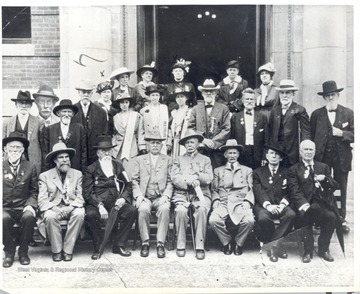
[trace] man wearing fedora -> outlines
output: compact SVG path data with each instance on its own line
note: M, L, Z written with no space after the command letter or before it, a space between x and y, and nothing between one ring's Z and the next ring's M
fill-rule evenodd
M272 145L278 145L288 156L282 160L282 166L289 167L299 161L299 146L300 142L306 139L310 139L311 133L311 128L308 114L305 108L299 104L293 101L296 93L299 89L292 80L280 80L280 86L276 88L279 92L280 104L273 107L270 113L269 124L269 143Z
M59 122L59 118L55 115L54 115L52 111L55 105L59 100L59 99L54 92L53 88L45 84L41 84L37 93L33 93L32 95L35 100L35 104L37 105L39 113L38 118L42 121L44 122L44 126L46 127L48 126Z
M75 88L78 92L80 98L79 102L75 104L79 111L75 114L72 120L77 123L81 124L85 129L86 133L87 157L87 161L89 165L97 160L96 151L93 147L96 142L96 137L99 135L108 133L108 126L107 115L105 111L99 106L94 104L91 100L95 86L91 81L85 80L81 80L76 88Z
M240 155L239 162L243 165L247 166L253 169L260 167L264 161L265 157L264 146L267 142L268 138L268 126L266 116L260 112L254 109L255 105L255 92L251 88L247 88L243 91L241 99L245 109L236 113L231 116L231 133L230 138L235 139L238 143L244 147Z
M156 131L152 134L149 134L145 139L149 153L138 157L133 161L132 174L132 188L135 205L138 209L138 224L142 245L140 256L147 257L149 253L150 218L151 214L151 210L155 210L158 218L157 225L157 255L159 259L165 257L165 250L164 245L170 220L170 202L173 192L173 186L170 179L171 161L170 157L160 153L164 139Z
M112 81L116 81L120 84L119 85L118 87L112 89L112 99L113 101L117 100L117 97L127 96L128 97L133 97L134 95L134 88L129 86L128 83L129 83L130 75L135 72L130 70L126 67L120 67L112 72L109 79Z
M203 134L204 138L202 142L203 150L200 152L210 157L213 169L224 164L224 158L222 153L217 150L220 146L224 145L230 134L230 112L227 106L219 102L215 102L216 93L220 86L215 86L214 80L208 79L204 81L203 86L198 87L204 98L204 103L200 103L193 108L191 112L188 124L188 128Z
M23 133L30 143L28 148L24 151L24 158L34 163L36 168L37 174L40 174L41 168L41 160L40 135L40 131L43 127L43 123L37 118L29 113L30 110L34 101L31 97L30 91L23 91L19 90L16 98L10 99L15 102L18 113L14 116L3 122L3 138L8 137L10 133L15 131Z
M210 159L206 156L202 155L198 151L199 144L204 140L203 136L193 130L189 129L178 143L186 147L186 153L174 159L171 171L171 180L174 186L174 192L172 201L175 205L175 223L177 235L177 247L176 254L180 257L185 257L186 247L186 230L189 219L188 211L190 210L190 214L194 219L194 245L196 252L196 258L200 260L205 258L204 244L207 228L207 219L211 206L211 195L209 186L213 178L213 174Z
M95 260L101 257L100 245L102 241L102 223L106 221L112 208L117 206L118 210L117 220L120 226L116 226L114 243L112 249L113 253L126 257L132 254L125 249L126 244L130 230L137 216L137 210L132 204L131 185L129 179L120 162L111 159L111 154L113 146L111 136L105 135L101 135L97 137L97 142L93 147L96 152L98 159L85 170L83 181L83 193L86 204L86 222L89 226L92 235L94 251L91 258Z
M10 132L9 136L3 139L3 149L7 159L3 160L3 241L5 256L3 262L3 268L11 267L14 261L14 257L16 250L16 246L19 245L18 253L19 259L21 265L26 265L30 264L30 259L28 255L28 246L33 234L36 221L36 214L38 190L36 169L34 164L21 158L26 148L29 148L29 142L23 133L15 132ZM17 245L16 240L16 232L13 226L16 223L20 223L20 236Z
M84 201L82 193L82 172L71 168L71 159L76 153L75 149L69 148L62 142L54 145L51 152L47 154L45 160L54 162L57 166L39 175L39 190L38 205L42 220L45 224L47 237L51 244L52 256L53 261L58 262L62 260L71 262L73 253L74 246L84 222L85 211L84 208ZM64 239L62 236L61 220L68 220L67 229Z
M334 179L340 184L341 200L341 205L340 214L342 218L343 225L343 229L346 233L350 230L345 219L346 217L346 204L347 192L348 174L351 170L352 154L352 149L351 145L354 141L354 111L337 103L343 88L338 88L335 81L330 80L322 83L323 91L317 93L325 99L326 105L316 110L311 114L310 123L312 128L312 132L311 136L316 145L315 160L326 163L333 171Z
M213 209L209 219L209 224L218 236L223 246L223 251L225 255L230 255L233 251L236 256L242 255L242 249L243 245L254 225L254 217L251 209L254 204L254 196L252 188L252 169L238 163L238 158L244 147L237 144L236 140L230 138L224 146L220 147L220 151L224 152L224 156L228 162L223 166L219 167L214 170L214 178L211 185L211 189L213 202ZM232 226L237 229L233 244L231 235L228 228Z
M68 148L72 148L77 151L71 159L71 167L80 171L84 171L87 166L87 157L86 134L84 127L80 124L73 121L73 117L78 111L78 107L72 104L72 101L68 99L64 99L60 101L59 105L55 106L53 110L54 115L60 118L60 122L49 126L43 129L41 139L41 146L44 160L47 155L56 143L63 142ZM54 167L54 162L43 160L42 171L46 171Z
M256 222L255 226L259 240L264 243L273 242L268 251L268 255L271 262L277 262L279 258L287 258L287 254L282 246L282 237L286 236L291 230L295 220L296 214L290 206L289 191L287 185L287 168L280 166L280 163L286 155L283 151L276 146L265 146L268 165L260 167L254 170L253 175L253 187L255 199L255 204L253 208ZM280 224L275 228L274 219L280 219Z

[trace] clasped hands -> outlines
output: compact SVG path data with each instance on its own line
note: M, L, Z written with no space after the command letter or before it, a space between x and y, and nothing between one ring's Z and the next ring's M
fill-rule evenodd
M281 214L281 213L286 206L285 205L285 204L280 203L279 205L275 205L271 204L266 206L266 210L270 212L270 213L274 215L278 215Z

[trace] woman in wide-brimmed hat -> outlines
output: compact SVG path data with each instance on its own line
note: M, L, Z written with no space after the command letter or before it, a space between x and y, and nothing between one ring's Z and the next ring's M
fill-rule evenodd
M124 97L129 96L133 97L134 95L134 88L130 86L129 86L128 82L129 84L130 75L134 73L134 71L130 70L126 67L120 67L112 72L109 79L114 82L117 81L119 85L115 87L115 83L114 85L115 89L114 87L112 91L113 94L112 99L113 101L117 99L117 97L126 96Z
M135 157L139 154L143 154L146 149L144 138L144 132L141 124L142 122L142 118L140 114L132 110L132 107L134 103L134 97L126 96L119 97L112 103L113 107L117 109L118 113L113 118L113 123L112 142L115 146L112 150L112 155L114 159L121 162L128 174L131 174L129 163L128 165L129 160Z

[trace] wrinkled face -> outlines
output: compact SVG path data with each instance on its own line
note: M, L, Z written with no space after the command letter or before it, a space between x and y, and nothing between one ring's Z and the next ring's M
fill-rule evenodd
M70 157L68 153L60 153L55 157L54 161L56 165L56 168L62 172L66 173L69 169L70 169L71 165Z
M102 148L97 150L97 155L100 160L110 161L112 160L111 156L112 148Z
M65 108L58 111L57 114L59 117L61 121L64 125L69 125L71 121L71 119L74 115L74 114L73 110Z
M130 102L130 101L126 99L122 99L124 100L121 100L121 102L119 102L120 109L123 111L125 111L129 110Z
M269 148L266 154L266 159L268 160L269 164L276 165L277 165L281 162L282 158L280 154L277 152Z
M184 78L184 74L185 76L184 70L183 70L180 68L174 68L172 71L172 73L174 77L175 81L182 81Z
M105 90L100 93L101 98L106 102L109 102L110 100L112 95L112 91L109 89Z
M39 115L43 118L46 119L50 117L54 106L55 104L55 102L53 98L44 96L38 96L35 101L39 111Z
M267 71L263 70L265 71L261 71L260 74L260 79L262 83L262 84L267 85L271 80L271 74Z
M175 99L177 103L179 106L180 107L185 105L187 100L187 96L183 94L177 94Z
M13 163L20 159L24 151L23 143L19 141L11 141L13 142L9 142L5 147L4 145L4 149L8 156L9 160Z
M289 90L281 90L279 91L279 95L280 101L282 106L286 107L291 104L295 95L295 91Z
M312 161L315 155L315 146L314 142L310 141L311 140L307 140L300 143L300 157L306 161Z
M226 70L228 75L230 79L235 79L239 72L239 69L237 68L233 68L231 67Z
M188 138L190 139L186 140L185 145L184 144L187 153L191 154L197 151L199 144L199 140L196 138Z
M84 105L88 105L90 103L92 95L93 95L93 90L78 90L78 92L80 99Z
M122 86L127 86L129 81L129 74L126 73L124 74L119 75L118 80L119 84Z
M32 106L32 105L31 101L29 104L29 102L17 101L16 104L16 108L18 109L18 113L21 115L25 115L28 114Z
M161 96L160 93L156 92L152 93L149 96L150 101L151 103L156 105L157 103L158 105Z
M158 140L151 140L147 141L147 143L148 149L151 154L156 155L160 153L162 146L162 141Z
M333 106L333 108L336 108L340 94L338 92L334 92L332 93L331 93L323 95L324 100L326 101L329 106Z
M206 104L209 103L213 103L211 102L215 101L216 94L216 90L208 90L205 89L202 91L202 95Z
M244 106L246 110L252 110L255 106L255 95L250 93L245 93L242 98Z
M225 150L224 156L227 160L229 163L233 163L237 162L238 157L240 156L240 152L236 149L235 148L231 149L232 148Z
M150 82L151 81L153 77L153 73L150 71L143 71L141 75L141 76L143 80L143 81L148 82Z

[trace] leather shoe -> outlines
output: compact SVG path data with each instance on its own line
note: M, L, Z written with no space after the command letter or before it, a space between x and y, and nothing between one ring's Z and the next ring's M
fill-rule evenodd
M91 258L91 259L95 260L100 259L101 255L101 252L99 250L95 250L92 255Z
M28 255L26 254L22 254L20 255L19 256L19 260L21 265L29 265L30 263L30 259Z
M302 258L302 262L305 263L309 263L311 262L312 254L313 253L304 253L303 257Z
M4 260L3 261L3 266L4 268L8 268L11 267L14 261L14 257L12 256L5 256Z
M287 252L283 249L281 249L277 248L277 257L281 258L282 259L287 259L288 257L288 256Z
M62 256L62 260L66 262L73 260L72 259L72 254L69 254L65 252L63 252Z
M229 243L223 247L223 253L226 255L231 255L232 253L232 251L231 242Z
M186 250L184 249L177 249L176 252L177 256L180 257L184 257L186 253Z
M165 249L163 244L159 244L157 247L157 257L160 258L164 258L165 256Z
M145 244L143 246L142 244L140 255L142 257L148 257L149 253L149 245Z
M125 249L124 247L120 246L113 246L112 251L113 253L118 254L119 254L124 257L128 257L131 256L131 252L126 250Z
M198 260L202 260L205 259L205 251L203 250L196 250L196 257Z
M276 255L275 248L270 248L270 249L267 254L269 258L270 261L273 262L277 262L278 260L277 253Z
M52 258L54 262L60 262L62 259L61 252L57 253L53 253L52 255Z
M239 256L240 254L241 256L243 252L242 247L236 244L234 251L234 255Z
M331 256L329 251L324 251L326 252L319 252L319 257L321 257L325 260L329 262L333 262L334 260L335 259Z

